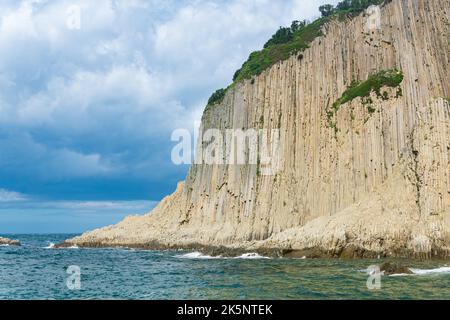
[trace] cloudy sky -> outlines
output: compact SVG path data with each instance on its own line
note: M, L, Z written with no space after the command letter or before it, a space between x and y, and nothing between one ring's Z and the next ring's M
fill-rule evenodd
M188 167L173 165L169 156L174 143L170 141L171 132L178 127L193 130L194 122L199 119L208 98L215 89L227 86L235 72L252 51L259 49L280 25L289 25L292 20L311 19L319 15L318 6L324 3L337 3L332 0L94 0L0 0L0 233L51 232L77 232L117 222L124 216L132 213L141 214L153 207L161 198L174 190L177 182L184 179Z

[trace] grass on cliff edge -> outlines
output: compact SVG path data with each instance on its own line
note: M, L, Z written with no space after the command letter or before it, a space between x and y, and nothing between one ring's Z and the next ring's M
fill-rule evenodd
M241 81L261 74L265 70L269 68L278 62L288 59L291 55L305 50L313 40L322 35L322 28L332 17L322 17L309 24L306 24L293 33L292 40L285 43L270 45L262 50L251 53L248 59L243 65L241 69L237 71L233 80L236 83Z
M269 68L278 62L288 59L293 54L304 50L308 48L310 43L317 37L322 35L321 29L324 24L330 20L330 17L325 17L317 20L310 24L304 26L294 33L293 40L285 43L272 45L269 46L260 51L256 51L250 54L249 58L235 74L232 85L225 89L220 89L212 94L208 101L208 107L222 102L228 89L235 84L239 82L261 74L265 70Z
M280 28L265 45L263 50L252 52L247 61L242 65L241 69L237 70L233 78L233 82L227 89L220 89L213 93L208 102L208 107L222 102L227 90L235 84L239 82L259 75L265 70L279 62L287 59L294 54L299 54L297 58L302 59L303 57L300 53L307 49L309 46L317 37L322 36L322 27L329 21L336 19L340 21L357 16L371 5L382 5L390 1L388 0L343 0L335 8L331 6L331 10L327 14L311 23L304 21L294 21L290 28Z

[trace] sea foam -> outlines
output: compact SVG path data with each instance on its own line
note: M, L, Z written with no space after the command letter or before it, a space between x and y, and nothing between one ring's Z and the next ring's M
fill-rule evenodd
M450 267L439 267L441 268L429 269L414 269L412 268L410 269L414 274L419 275L441 274L450 274Z
M271 259L268 257L262 256L256 253L246 253L238 257L235 258L237 259Z
M423 269L409 268L413 274L395 274L389 275L393 277L406 276L422 276L426 275L445 274L450 274L450 267L438 267L440 268L430 269Z
M49 242L49 245L43 248L46 249L54 249L55 248L55 244L51 242Z
M186 259L218 259L222 258L221 256L213 257L214 256L205 255L200 252L192 252L185 254L176 256L177 258Z
M206 255L200 252L192 252L185 254L176 256L177 258L186 259L229 259L228 257L218 256L214 256ZM256 253L246 253L239 256L233 258L235 259L271 259L268 257L262 256Z

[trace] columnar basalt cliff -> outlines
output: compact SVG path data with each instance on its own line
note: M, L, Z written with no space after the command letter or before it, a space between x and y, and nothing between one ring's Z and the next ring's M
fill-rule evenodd
M345 21L333 20L324 26L323 35L315 39L305 51L276 64L252 79L242 81L229 88L222 102L208 107L203 115L201 131L209 128L228 129L280 129L280 148L281 170L273 175L262 175L258 165L193 165L185 182L180 183L175 193L165 199L149 215L129 217L117 225L96 230L70 240L66 244L85 246L193 247L200 246L221 246L254 250L271 248L313 256L318 255L355 257L382 256L450 257L450 141L449 26L450 2L446 0L393 0L381 8L381 28L369 29L364 14ZM403 77L398 87L384 85L379 92L372 91L370 97L354 97L337 107L336 103L355 80L363 82L383 70L397 70Z

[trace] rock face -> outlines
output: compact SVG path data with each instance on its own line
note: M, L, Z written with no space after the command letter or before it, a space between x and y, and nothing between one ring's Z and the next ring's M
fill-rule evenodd
M449 44L449 26L450 2L446 0L394 0L381 9L381 29L369 30L365 15L344 22L335 21L326 25L323 36L316 39L300 57L294 56L277 64L251 80L244 81L229 89L222 103L207 108L203 116L201 129L279 129L281 170L272 175L261 175L261 164L235 165L193 165L185 182L179 184L175 193L165 199L149 215L128 217L120 224L89 232L66 243L82 246L103 246L126 245L155 247L224 246L252 249L273 248L341 257L387 256L432 257L450 258L450 123ZM358 98L341 106L334 116L336 130L329 125L329 111L334 101L338 100L353 80L363 81L376 72L391 69L403 70L404 78L399 95L394 88L385 88L387 99L373 96L372 111Z
M16 246L20 246L20 242L17 240L13 240L6 238L0 237L0 245L5 245Z

